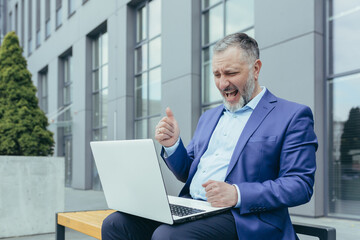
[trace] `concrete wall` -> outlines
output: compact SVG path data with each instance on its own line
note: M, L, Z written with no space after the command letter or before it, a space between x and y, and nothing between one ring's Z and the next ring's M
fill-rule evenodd
M318 1L308 0L302 1L290 0L280 0L278 1L255 1L255 37L259 43L260 51L260 58L263 63L260 76L260 84L265 86L272 92L279 97L307 105L311 108L314 114L315 124L315 131L318 137L319 143L319 148L317 152L317 167L314 196L308 204L290 209L291 213L295 214L311 216L320 216L324 214L324 170L325 154L324 143L326 142L324 138L324 117L325 101L323 43L323 1Z
M55 220L55 213L64 211L65 200L64 183L64 158L40 157L2 156L0 156L0 234L0 238L54 232Z

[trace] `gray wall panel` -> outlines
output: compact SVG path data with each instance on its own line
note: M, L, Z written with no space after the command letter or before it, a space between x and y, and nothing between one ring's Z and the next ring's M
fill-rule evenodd
M268 89L279 97L292 101L298 102L309 106L314 112L314 59L314 34L309 34L286 42L285 43L261 50L261 57L263 64L259 80L260 85L265 85Z
M282 42L314 31L314 0L304 0L300 1L296 0L287 0L267 1L257 0L255 3L255 36L262 48L281 43Z

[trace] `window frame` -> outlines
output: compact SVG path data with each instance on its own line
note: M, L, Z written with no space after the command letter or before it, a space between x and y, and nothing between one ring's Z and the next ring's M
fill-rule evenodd
M150 114L150 75L149 73L153 70L160 68L160 72L161 70L162 63L160 59L160 64L150 67L150 50L149 43L158 38L162 39L162 33L157 34L149 38L149 18L150 14L149 3L153 1L148 0L136 6L135 11L134 17L135 29L135 36L134 41L135 41L133 53L134 55L134 71L133 69L134 74L133 78L134 100L134 108L133 115L134 123L133 134L134 138L137 138L137 123L146 120L146 136L142 136L141 138L148 138L152 136L152 133L149 132L151 128L149 125L149 121L153 119L160 118L161 113ZM146 74L146 97L147 95L146 102L146 115L139 117L136 116L137 110L136 99L136 78L140 77L144 74ZM144 8L142 7L146 7L146 37L138 42L137 37L137 26L138 22L137 15L140 9ZM147 60L146 64L147 68L137 72L136 71L137 62L135 62L136 56L136 50L145 45L147 46L146 52ZM162 5L161 0L157 0L161 3ZM160 100L161 102L161 95Z
M49 109L48 108L49 93L48 88L48 83L49 85L48 78L48 65L38 72L38 91L39 105L45 114L47 114ZM44 91L44 85L43 83L45 77L46 84L46 88ZM45 92L46 94L43 93Z
M325 180L326 178L325 186L324 207L325 215L331 217L339 217L349 219L354 219L359 220L360 218L355 214L348 214L350 213L332 211L331 208L335 206L336 202L332 207L333 200L348 201L347 199L337 198L340 190L334 185L341 184L342 175L341 158L335 163L334 154L334 143L336 140L334 136L335 130L334 132L335 124L339 125L340 122L333 119L334 94L333 87L333 81L340 78L350 77L360 73L360 67L335 73L334 72L331 65L334 61L331 48L332 48L332 44L331 40L333 32L331 28L330 19L332 17L331 0L328 0L323 2L324 16L324 30L325 28L324 43L325 72L324 76L325 80L324 86L326 90L326 105L325 109L326 123L326 136L327 134L325 145L327 146L327 150L325 153ZM342 204L340 202L336 204ZM341 148L340 144L339 148Z
M204 100L204 91L206 90L204 87L204 81L206 81L206 79L204 79L204 64L203 53L208 49L210 52L210 48L214 46L219 39L216 40L205 44L203 44L204 24L204 15L210 11L211 10L222 5L223 32L222 37L226 36L226 23L227 25L226 16L227 18L226 11L226 6L227 0L219 0L218 2L204 8L203 7L204 0L201 0L201 108L202 112L217 106L223 103L222 99L206 102ZM239 30L239 32L247 32L255 28L255 22L250 26ZM210 65L211 63L211 58L209 63Z

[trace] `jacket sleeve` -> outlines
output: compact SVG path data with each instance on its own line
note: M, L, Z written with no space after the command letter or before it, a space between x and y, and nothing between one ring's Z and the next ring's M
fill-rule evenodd
M182 182L186 182L193 159L193 152L192 141L186 149L181 139L180 140L179 145L176 150L171 156L167 157L166 156L164 148L162 148L161 155L161 156L167 165L170 170L171 170L178 180Z

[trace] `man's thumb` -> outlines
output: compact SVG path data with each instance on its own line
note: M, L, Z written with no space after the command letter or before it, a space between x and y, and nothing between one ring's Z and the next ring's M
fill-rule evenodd
M169 107L166 108L166 113L167 117L171 118L175 118L174 117L173 113Z

